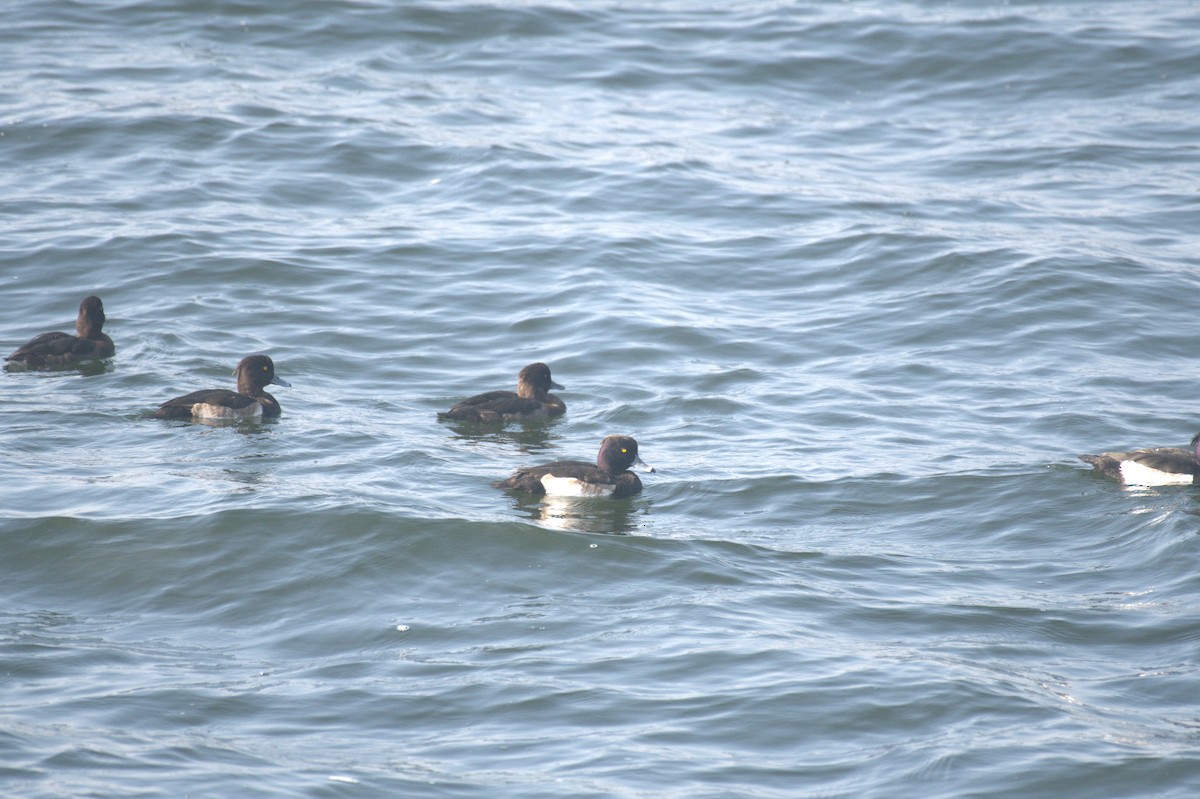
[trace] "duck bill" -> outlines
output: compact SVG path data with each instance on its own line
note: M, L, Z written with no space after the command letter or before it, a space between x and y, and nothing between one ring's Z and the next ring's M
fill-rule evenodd
M287 381L275 375L269 384L276 385L284 387L292 387L292 385Z
M638 456L634 461L633 468L637 471L645 473L656 473L655 468L649 465Z
M565 386L564 386L553 380L550 380L550 388L558 390L566 390Z

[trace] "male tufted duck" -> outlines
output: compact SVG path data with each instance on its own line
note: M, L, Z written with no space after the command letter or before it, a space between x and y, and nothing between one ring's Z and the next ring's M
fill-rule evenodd
M101 331L106 318L100 297L90 296L82 300L76 322L76 335L60 332L43 333L33 338L6 358L10 365L22 365L29 368L41 368L68 365L85 360L111 357L116 350L110 337Z
M552 380L549 367L543 363L533 363L523 368L518 375L517 392L500 390L484 393L459 402L448 411L438 413L438 418L468 421L505 421L556 416L563 414L566 408L565 403L556 396L549 393L550 388L564 390L563 386Z
M1194 484L1200 476L1200 432L1191 441L1191 449L1176 447L1150 448L1124 452L1107 452L1097 455L1079 455L1080 459L1092 465L1095 470L1129 485L1152 486Z
M643 489L639 476L627 470L636 464L652 474L655 470L643 462L638 455L638 442L631 437L619 435L609 435L602 440L596 464L580 461L563 461L518 469L510 478L493 484L499 488L559 496L600 497L620 498L635 495Z
M272 360L267 355L254 355L244 358L233 371L237 378L237 392L225 389L214 389L202 390L169 400L158 408L154 416L161 419L185 419L195 417L207 419L235 419L261 417L268 418L281 416L281 409L277 400L263 389L266 385L271 384L290 387L290 383L276 376Z

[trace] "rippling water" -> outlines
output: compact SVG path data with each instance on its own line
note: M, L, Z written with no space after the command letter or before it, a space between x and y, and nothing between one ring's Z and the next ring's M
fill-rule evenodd
M0 132L4 354L40 331L69 329L82 296L102 296L117 357L77 370L0 374L0 795L26 796L1194 797L1200 785L1200 499L1188 488L1125 490L1088 471L1075 453L1186 442L1198 429L1195 301L1200 275L1200 13L1194 3L1012 2L701 3L39 2L16 0L3 13ZM593 455L603 434L632 433L656 471L631 501L534 502L490 487L519 464ZM222 427L145 418L163 400L200 387L232 385L231 368L251 352L270 353L284 379L281 420ZM442 423L434 415L464 396L514 384L517 370L536 359L551 364L569 409L561 420L496 427Z

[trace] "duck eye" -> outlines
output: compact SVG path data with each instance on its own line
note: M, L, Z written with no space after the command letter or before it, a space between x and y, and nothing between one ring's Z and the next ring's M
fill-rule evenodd
M621 451L623 454L627 453L627 449L626 448L622 448Z

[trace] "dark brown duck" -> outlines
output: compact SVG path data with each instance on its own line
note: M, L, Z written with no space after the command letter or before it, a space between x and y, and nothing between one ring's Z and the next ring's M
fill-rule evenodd
M102 302L98 296L88 296L81 302L76 322L76 335L60 332L52 332L39 334L5 358L9 367L18 366L35 369L68 366L85 360L106 358L115 355L115 346L110 337L102 331L106 319Z
M553 380L548 366L543 363L533 363L523 368L518 375L517 392L501 390L488 392L471 397L456 404L448 411L438 413L439 418L466 421L507 421L558 416L565 412L565 403L558 397L549 393L550 389L564 390L563 386Z
M273 362L267 355L252 355L243 359L234 370L237 380L237 391L222 389L201 390L166 401L155 411L154 416L161 419L239 419L260 417L265 418L281 416L281 407L277 400L263 389L268 385L291 387L289 383L276 375Z
M509 478L494 484L498 488L558 496L597 497L621 498L639 493L643 489L639 476L628 470L635 465L641 466L644 471L655 472L638 456L638 442L631 437L620 435L609 435L602 440L596 462L574 461L561 461L519 469Z

